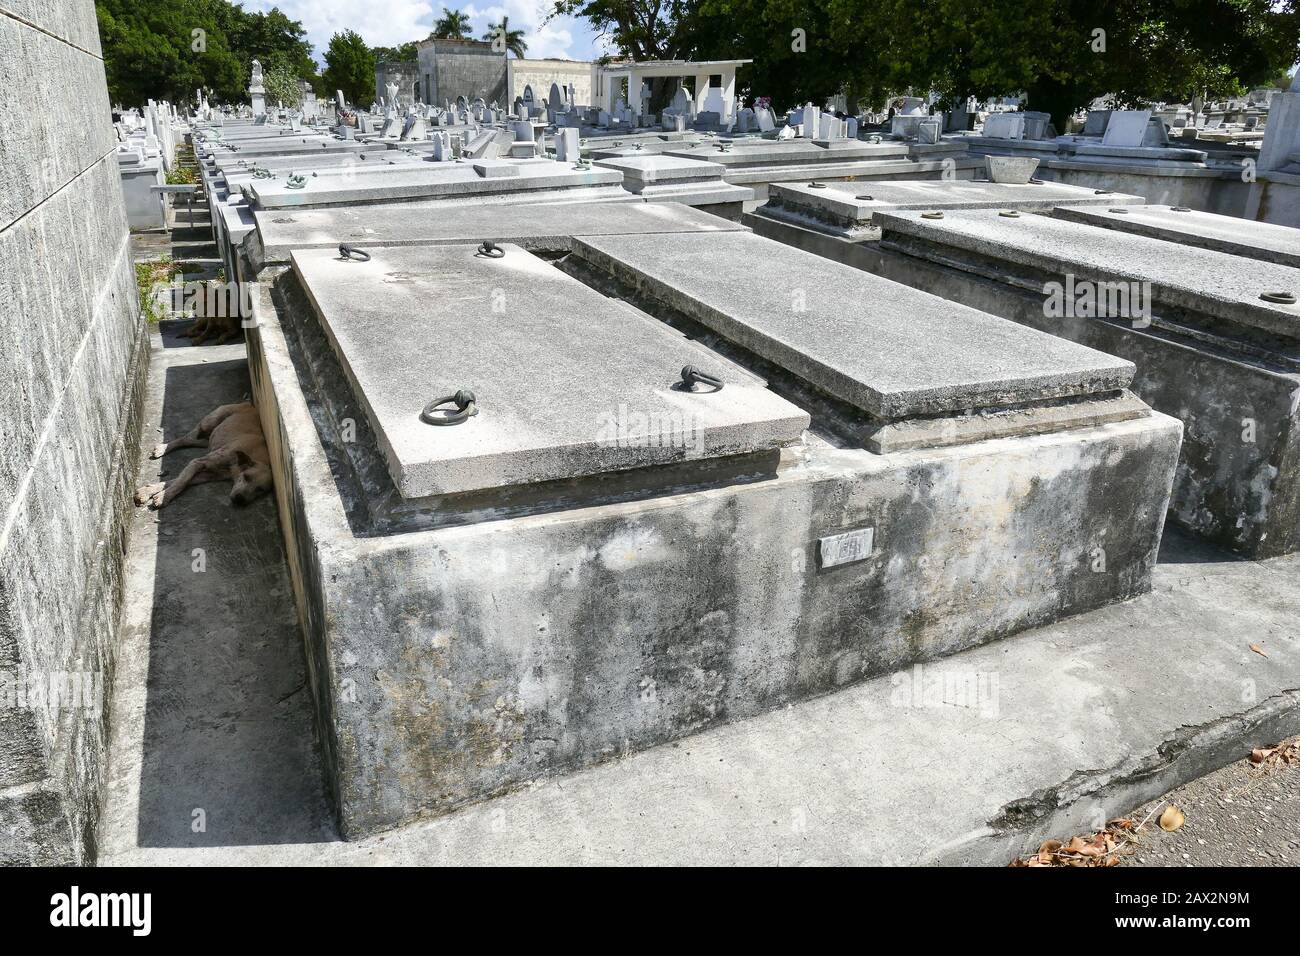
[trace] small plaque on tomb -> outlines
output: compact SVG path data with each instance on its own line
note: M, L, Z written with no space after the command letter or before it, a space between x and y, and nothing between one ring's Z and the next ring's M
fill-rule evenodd
M818 562L823 569L861 561L872 554L874 541L874 528L870 527L818 538Z

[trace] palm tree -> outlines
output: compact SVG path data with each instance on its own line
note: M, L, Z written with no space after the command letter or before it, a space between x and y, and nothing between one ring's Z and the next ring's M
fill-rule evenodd
M434 37L441 39L466 39L466 33L470 27L470 17L462 11L458 10L445 9L441 18L436 22L434 30Z
M508 28L508 17L503 16L502 21L496 25L490 25L488 31L482 36L484 40L503 44L505 49L500 52L513 52L517 58L523 59L526 52L527 45L524 39L525 31L521 29L512 30Z

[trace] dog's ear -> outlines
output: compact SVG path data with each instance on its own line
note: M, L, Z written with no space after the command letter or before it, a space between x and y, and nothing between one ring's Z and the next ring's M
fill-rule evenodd
M252 467L255 463L252 458L242 451L235 451L235 460L237 467L241 470Z

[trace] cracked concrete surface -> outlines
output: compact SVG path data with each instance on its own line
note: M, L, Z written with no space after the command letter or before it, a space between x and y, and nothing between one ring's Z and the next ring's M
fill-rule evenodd
M1300 590L1294 586L1300 555L1249 563L1168 531L1152 594L1127 602L536 786L353 844L336 837L316 754L302 652L272 499L234 510L223 482L194 487L158 516L139 509L132 525L122 646L113 694L108 789L99 835L101 864L127 864L631 863L793 864L1005 862L1048 836L1084 831L1098 817L1115 816L1300 729ZM154 481L159 464L143 459L158 423L168 439L219 403L240 399L248 387L242 345L189 347L155 334L140 481ZM162 462L173 475L197 450Z

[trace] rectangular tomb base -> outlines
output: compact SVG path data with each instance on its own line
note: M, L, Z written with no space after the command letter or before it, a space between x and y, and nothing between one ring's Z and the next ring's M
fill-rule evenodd
M827 413L776 370L723 347L697 365L721 373L730 387L763 375L773 390L767 407L745 399L745 416L814 412L812 429L793 440L744 424L743 441L723 457L706 429L701 459L510 488L411 499L393 509L408 453L380 440L372 422L392 436L390 412L362 408L338 357L356 351L329 338L332 305L311 300L299 270L275 267L259 285L259 325L248 332L254 393L274 460L276 490L330 781L343 834L350 839L841 687L910 662L929 660L1148 590L1182 431L1178 422L1140 406L1085 425L878 454L822 428ZM892 389L885 377L855 399L901 414L924 406L928 422L954 399L948 391ZM474 274L492 263L475 263L455 297L471 313L505 284ZM638 243L606 241L589 266L613 257L636 269ZM406 272L382 248L370 260L378 274ZM1034 369L1025 396L1063 388ZM758 318L764 350L782 330L773 316ZM600 368L592 367L581 399L589 411L603 400L592 389ZM715 347L698 327L672 349ZM645 305L619 304L645 323L668 320ZM634 395L643 385L623 374L605 381ZM1034 419L1033 397L1004 411ZM1082 352L1045 359L1068 370ZM479 413L487 417L511 398L501 393ZM1080 400L1112 401L1117 392L1085 393ZM576 302L596 287L574 280ZM406 363L416 369L424 359L416 343ZM599 244L574 240L570 258ZM543 298L551 280L530 272ZM1044 398L1048 411L1074 398ZM831 375L828 355L814 374ZM858 374L851 360L836 375Z
M1061 211L1067 218L1034 216L1012 221L984 211L948 212L943 220L925 220L910 212L886 213L883 240L860 245L852 263L875 273L1129 360L1139 369L1132 388L1148 405L1181 419L1186 430L1171 499L1170 518L1199 536L1256 560L1300 551L1300 309L1262 300L1260 290L1293 288L1295 273L1290 267L1071 221L1091 214L1081 210ZM1099 316L1063 306L1094 289L1112 297L1123 291L1144 308L1134 315Z

